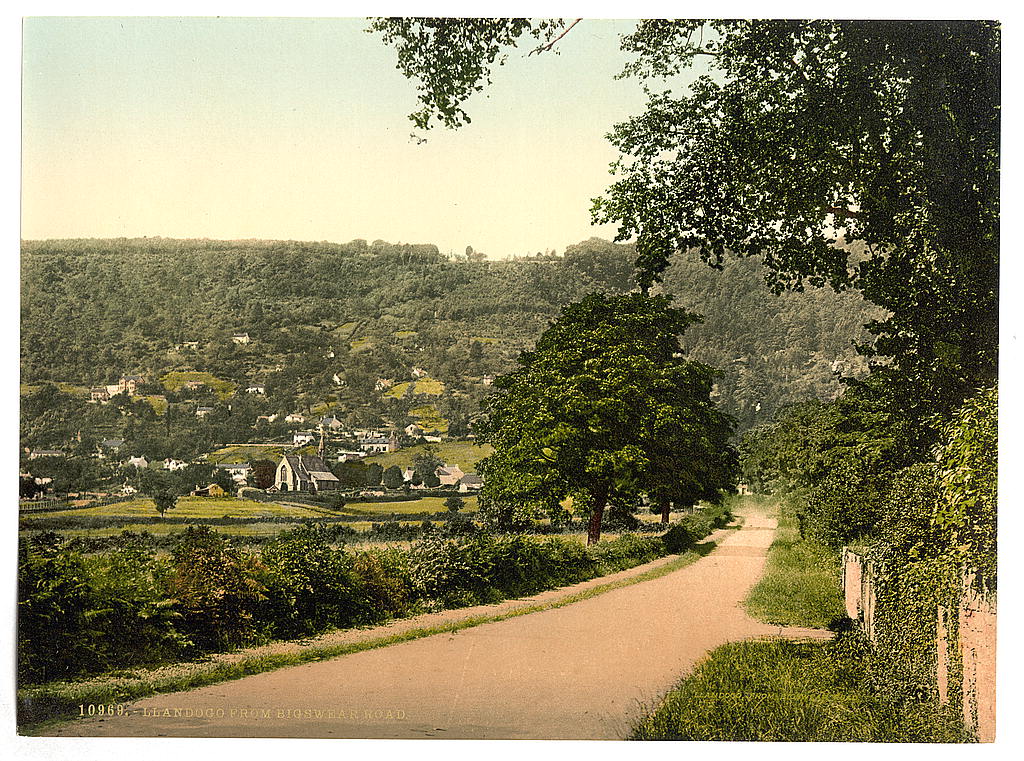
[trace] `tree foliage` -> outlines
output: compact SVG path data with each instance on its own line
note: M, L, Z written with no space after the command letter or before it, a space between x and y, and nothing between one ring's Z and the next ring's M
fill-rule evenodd
M589 542L597 541L606 504L629 502L638 495L691 479L706 493L731 484L730 422L711 403L712 369L681 356L678 336L699 317L671 306L668 298L634 294L611 297L593 294L568 307L539 339L535 348L519 357L519 369L494 381L497 392L488 400L487 413L475 428L481 440L492 443L495 451L477 465L485 480L481 509L500 513L503 506L558 515L563 501L571 497L574 512L591 512Z
M141 483L142 490L152 498L155 504L155 508L162 519L168 510L173 509L176 505L179 497L183 491L179 478L166 471L146 469L142 474Z
M936 452L938 481L941 492L933 519L947 545L959 560L969 562L977 573L976 581L979 587L995 588L996 572L996 533L998 457L998 390L994 387L982 391L970 399L942 429L942 438Z
M536 21L523 18L380 18L373 21L368 31L380 33L384 42L395 46L398 52L397 68L406 76L419 79L419 99L424 107L409 116L417 128L426 130L433 126L432 119L449 128L461 126L472 121L461 105L469 97L491 83L492 67L504 65L507 55L503 49L514 45L521 37L528 36L536 40L549 41L564 24L559 18ZM474 256L473 247L467 247L466 257Z

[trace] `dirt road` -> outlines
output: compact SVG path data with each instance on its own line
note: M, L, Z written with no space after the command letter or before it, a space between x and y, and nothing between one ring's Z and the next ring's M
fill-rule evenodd
M279 737L616 739L626 735L633 720L681 677L706 651L731 640L780 633L780 629L757 622L747 616L739 605L762 572L776 521L751 512L744 525L710 555L679 571L563 607L316 663L278 670L187 692L158 696L133 703L128 716L82 719L56 727L46 734L73 736L164 736Z

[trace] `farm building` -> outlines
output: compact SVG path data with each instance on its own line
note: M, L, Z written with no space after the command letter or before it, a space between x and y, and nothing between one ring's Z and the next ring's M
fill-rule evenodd
M278 466L275 478L275 487L282 492L293 491L320 492L340 489L341 483L319 456L285 455Z
M483 486L483 480L478 474L467 474L459 481L459 491L463 493L471 491L479 491Z
M226 496L227 492L219 485L214 483L207 486L195 489L190 494L190 496L211 497L221 497Z
M458 484L465 474L458 465L448 465L446 464L437 468L435 472L440 481L440 486L450 486Z

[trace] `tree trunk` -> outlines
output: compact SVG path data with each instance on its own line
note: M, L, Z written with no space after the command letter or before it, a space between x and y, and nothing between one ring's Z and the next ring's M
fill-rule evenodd
M607 501L607 495L608 491L607 487L600 487L593 492L594 505L588 526L588 538L587 545L590 546L598 543L600 539L601 529L604 511Z
M666 499L661 500L661 524L669 524L670 506L670 501Z

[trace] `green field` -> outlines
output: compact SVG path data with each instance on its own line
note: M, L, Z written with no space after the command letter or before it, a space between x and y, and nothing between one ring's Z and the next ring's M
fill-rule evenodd
M172 392L177 392L187 383L193 381L201 381L214 390L221 401L229 398L235 393L237 386L233 382L220 379L208 372L202 371L173 371L165 374L161 379L164 388Z
M166 412L168 405L167 399L159 396L146 396L142 398L149 403L157 415L162 415Z
M276 463L280 460L286 450L290 451L291 447L285 444L267 446L263 445L239 445L224 447L207 455L207 461L214 464L248 463L257 460L270 460Z
M343 510L335 511L323 506L289 502L285 494L280 498L285 504L267 503L231 498L182 497L167 516L188 519L201 523L205 520L224 518L265 519L276 518L276 522L258 522L242 524L214 525L218 532L244 536L272 536L307 520L317 521L327 515L345 515L363 518L345 524L358 531L369 530L372 521L393 517L401 523L418 524L430 516L447 511L444 497L427 497L416 500L389 502L349 502ZM57 529L65 537L102 537L118 535L126 528L136 531L144 530L157 535L176 533L184 529L182 522L162 522L150 498L140 498L101 507L28 514L21 517L21 531L33 531L33 522L56 518L66 519L68 527ZM475 512L478 506L476 496L463 496L465 504L462 512ZM108 518L99 527L88 527L88 518ZM295 522L280 522L280 518Z
M354 501L347 504L341 512L363 515L387 515L394 514L406 516L423 515L448 511L444 504L447 498L443 497L426 497L415 501L385 502L358 502ZM476 496L459 495L466 502L462 512L476 512L478 500Z
M386 391L384 395L399 399L404 397L410 387L412 388L412 393L419 395L441 396L446 388L442 382L428 377L425 377L418 380L399 383L396 384Z
M246 518L265 517L290 517L299 520L318 517L318 511L297 506L285 506L234 498L186 497L179 498L177 506L167 513L178 517L202 519L207 518L236 517ZM93 517L153 517L158 515L152 499L143 498L92 508L40 513L21 517L24 522L31 522L34 517L43 518L66 517L82 518Z
M63 381L59 381L54 384L61 392L71 395L78 396L90 396L90 388L85 386L78 385ZM34 392L40 389L43 384L20 384L19 391L21 395L26 395Z
M350 341L351 350L354 352L370 348L372 344L371 340L367 337L360 338Z
M350 321L334 329L333 333L340 338L345 339L350 339L353 333L359 325L359 323L355 321Z
M490 454L493 450L489 444L478 445L470 441L453 441L434 444L419 445L399 450L399 451L371 456L364 460L368 463L377 463L386 468L392 465L411 466L414 457L428 447L434 449L442 460L449 464L457 464L466 472L472 472L477 462L484 457Z
M443 434L448 431L448 422L433 405L424 405L410 409L410 416L414 418L417 424L422 428L425 433L434 433Z

